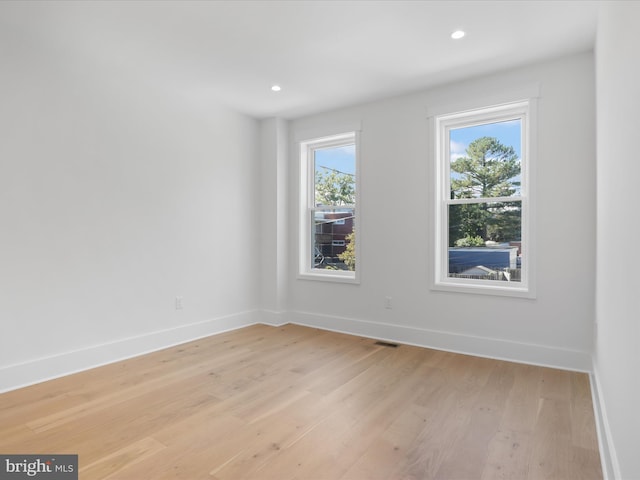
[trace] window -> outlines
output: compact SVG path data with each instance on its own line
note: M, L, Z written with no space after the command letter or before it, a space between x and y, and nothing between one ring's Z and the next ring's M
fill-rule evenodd
M353 132L306 141L300 143L301 167L300 267L300 277L305 278L350 282L357 282L357 254L359 250L357 243L357 201L358 193L357 170L358 159L357 152L357 134Z
M435 116L437 173L435 289L524 296L532 296L532 269L533 247L530 234L531 222L530 208L532 188L529 174L531 160L531 100L458 113Z

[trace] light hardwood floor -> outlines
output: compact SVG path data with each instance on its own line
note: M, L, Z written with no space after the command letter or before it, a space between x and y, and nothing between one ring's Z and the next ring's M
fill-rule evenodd
M277 328L258 325L219 335L0 395L0 453L79 454L80 479L151 479L355 479L602 479L588 375L468 356L402 345L396 348L375 345L373 340L292 325Z

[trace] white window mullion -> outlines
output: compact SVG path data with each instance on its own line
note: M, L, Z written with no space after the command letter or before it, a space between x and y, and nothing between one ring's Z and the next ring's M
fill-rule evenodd
M475 204L484 203L497 203L514 202L523 201L523 196L513 196L511 197L477 197L471 198L453 199L449 199L444 201L449 205Z

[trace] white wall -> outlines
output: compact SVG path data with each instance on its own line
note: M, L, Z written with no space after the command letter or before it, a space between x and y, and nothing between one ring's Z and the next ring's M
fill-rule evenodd
M597 245L597 305L596 309L597 329L594 365L608 443L605 447L609 450L616 479L640 479L640 457L637 452L640 441L640 324L640 281L637 275L640 265L636 250L636 240L640 232L638 225L638 180L640 176L640 165L637 152L640 103L640 49L640 33L637 26L640 21L640 2L603 2L600 13L596 53L597 77L597 140L598 216Z
M272 118L260 121L260 161L261 181L260 234L261 297L262 321L271 324L278 324L286 322L282 315L287 309L288 267L287 253L288 249L288 205L288 171L287 167L288 155L288 125L284 119Z
M135 76L135 69L105 70L89 57L76 57L66 45L49 44L33 32L22 32L7 23L0 28L0 287L0 391L9 388L250 322L258 303L257 238L259 174L254 163L257 152L257 121L220 107L203 109L180 98L173 98ZM177 295L184 296L184 310L176 311L174 302Z
M595 122L593 54L585 53L405 96L366 104L291 121L290 198L297 199L298 163L294 141L316 132L324 132L361 123L361 222L361 285L334 284L296 279L297 222L291 222L290 235L290 321L343 331L483 355L589 371L594 314L595 226ZM536 300L438 292L429 289L432 232L430 217L433 207L433 183L428 166L429 153L427 109L485 98L490 101L506 92L539 88L537 239L537 296ZM392 296L393 310L384 309L384 296ZM297 202L291 201L290 218L296 219Z

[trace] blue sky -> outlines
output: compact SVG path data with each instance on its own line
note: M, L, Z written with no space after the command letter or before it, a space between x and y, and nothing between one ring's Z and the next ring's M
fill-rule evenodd
M348 145L350 146L335 147L315 150L315 170L326 172L328 171L319 167L322 166L328 167L346 173L355 174L355 145Z
M508 146L512 146L520 159L521 157L521 120L508 121L489 124L485 124L457 129L450 129L450 161L453 161L461 157L466 156L466 149L470 143L477 139L485 136L497 138L501 144ZM450 173L452 179L460 179L461 175L452 171ZM515 195L520 195L520 187L516 187ZM518 175L511 180L516 181L520 181L520 175Z
M519 119L511 121L480 125L476 126L450 130L451 152L451 161L465 155L465 150L472 141L483 136L495 137L504 145L513 146L519 158L521 154L520 123Z

